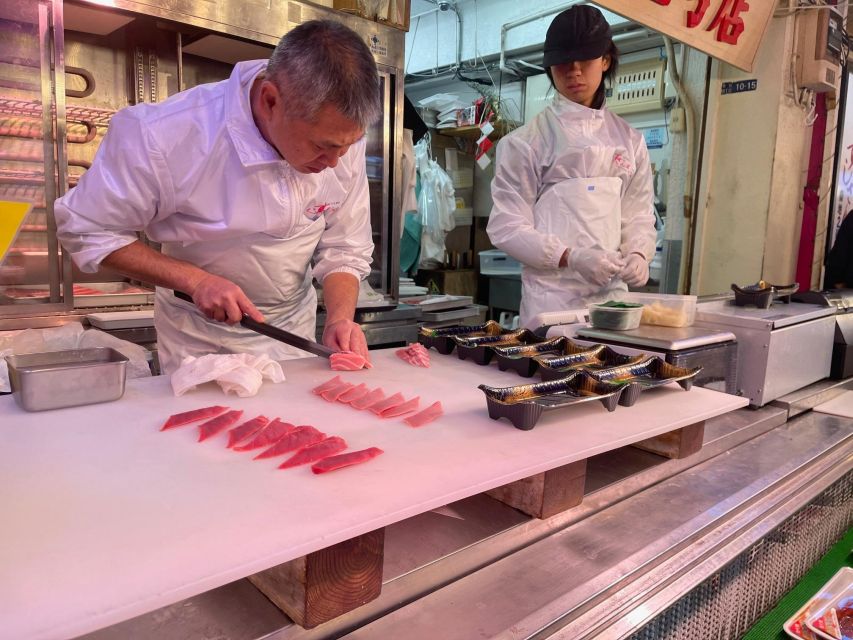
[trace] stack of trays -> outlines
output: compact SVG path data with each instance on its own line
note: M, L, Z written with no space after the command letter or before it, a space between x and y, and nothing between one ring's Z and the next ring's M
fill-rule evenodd
M643 355L627 355L616 352L608 346L598 345L583 347L576 345L580 350L563 356L555 357L540 356L536 358L540 377L545 381L562 378L578 368L593 369L600 369L636 363L647 357Z
M521 329L497 335L474 337L454 335L453 339L456 344L457 354L460 359L465 359L469 358L479 365L486 365L491 361L495 347L505 347L531 345L542 343L546 340L537 336L528 329Z
M456 325L439 328L423 328L419 330L418 340L426 348L434 348L443 355L447 355L452 352L456 344L454 340L456 336L476 337L501 335L510 332L505 330L496 321L489 321L480 325Z
M562 336L531 344L491 347L497 360L499 369L503 371L513 370L523 377L531 377L539 369L539 362L537 357L546 354L556 355L573 353L577 350L585 349L563 336Z
M613 411L617 404L627 407L634 405L642 391L675 382L685 390L689 390L701 367L691 369L674 366L654 355L629 364L602 368L576 368L563 377L539 383L499 388L482 385L478 386L485 393L490 417L496 420L505 416L519 429L528 430L533 428L544 410L550 410L592 400L601 400L607 411Z

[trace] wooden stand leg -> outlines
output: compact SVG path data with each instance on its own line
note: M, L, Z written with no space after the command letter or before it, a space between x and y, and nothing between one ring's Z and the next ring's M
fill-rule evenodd
M705 421L703 421L633 444L632 446L670 458L681 459L697 452L702 448Z
M330 620L375 599L380 594L382 581L384 534L383 528L337 544L249 577L251 582L298 625L309 628Z
M586 459L579 461L508 484L486 492L490 496L523 512L538 518L547 518L579 504L583 498L586 470Z

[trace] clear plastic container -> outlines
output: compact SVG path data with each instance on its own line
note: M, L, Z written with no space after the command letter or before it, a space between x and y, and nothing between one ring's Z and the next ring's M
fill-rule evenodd
M589 305L589 313L590 321L593 327L601 329L614 330L628 330L635 329L639 326L644 307L642 304L630 303L623 301L619 301L632 306L612 306L614 302Z
M521 273L521 264L516 260L500 250L487 250L479 252L480 268L480 273L484 275L512 275Z
M619 295L619 300L638 303L643 305L641 324L674 327L683 327L690 326L694 323L696 312L697 296L692 295L659 294L632 292L627 292Z

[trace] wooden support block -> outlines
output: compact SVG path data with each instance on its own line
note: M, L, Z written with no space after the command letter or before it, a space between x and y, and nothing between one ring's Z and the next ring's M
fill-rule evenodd
M632 446L670 458L678 459L686 457L699 451L703 444L705 420L697 423L633 444Z
M378 597L381 591L383 563L384 528L345 541L251 576L250 581L297 624L306 628L311 628L354 609Z
M583 498L586 470L586 459L579 461L522 479L486 492L490 496L523 512L538 518L547 518L579 504Z

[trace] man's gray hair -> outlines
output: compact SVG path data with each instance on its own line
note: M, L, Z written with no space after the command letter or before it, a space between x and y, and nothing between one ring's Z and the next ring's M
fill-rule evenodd
M374 59L367 45L359 35L343 24L329 20L315 20L303 23L284 35L273 52L267 67L267 76L279 87L287 104L298 117L310 120L314 118L321 107L328 104L337 108L344 117L366 128L379 117L381 110L378 74Z

